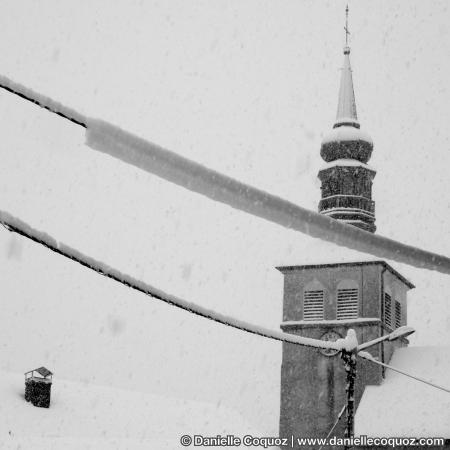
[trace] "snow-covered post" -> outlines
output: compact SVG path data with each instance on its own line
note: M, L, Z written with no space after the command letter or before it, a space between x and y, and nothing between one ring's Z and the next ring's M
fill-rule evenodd
M345 434L345 438L352 438L354 435L354 396L356 373L356 358L358 343L355 331L353 329L349 329L345 339L339 340L342 348L341 351L341 357L344 362L344 366L346 373L346 382L347 404L346 411L347 409L347 421ZM349 445L345 445L345 450L352 447Z
M347 422L345 434L345 438L350 438L354 436L354 394L356 374L357 373L356 366L356 350L348 351L342 349L341 356L343 360L346 373L347 412ZM345 449L351 448L352 447L346 444Z

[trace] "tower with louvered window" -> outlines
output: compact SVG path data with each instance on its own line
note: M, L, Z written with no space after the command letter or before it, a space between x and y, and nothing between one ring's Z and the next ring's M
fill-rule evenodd
M277 267L284 277L284 297L282 331L315 339L334 340L345 337L349 328L355 329L359 342L366 342L391 332L395 329L406 324L406 292L415 286L384 261L366 261L316 265L305 265ZM342 362L333 351L316 350L283 343L281 385L280 436L322 437L327 435L346 401L345 384L345 375ZM379 384L383 376L382 369L359 359L356 389L356 404L358 404L365 386L369 384ZM390 342L386 341L370 349L372 355L387 363L396 347L407 345L407 339ZM345 419L335 429L335 435L340 436L343 431Z
M406 293L414 286L385 261L357 261L351 260L334 264L286 266L277 268L284 275L283 321L280 328L285 332L316 339L335 340L345 337L348 329L354 329L359 342L366 342L392 332L396 328L407 324ZM318 212L370 232L375 232L375 214L371 191L375 171L367 164L373 148L372 139L361 130L358 122L349 57L350 50L347 44L344 49L344 66L342 70L337 117L332 132L324 138L321 147L321 155L327 164L319 171L322 195ZM334 350L314 350L283 342L281 377L280 436L289 438L293 437L326 437L346 403L345 372L341 361ZM363 360L359 360L355 394L355 401L357 406L366 385L381 383L384 374L381 368ZM404 339L391 342L385 341L370 349L372 355L387 363L396 347L407 345L408 341ZM342 419L335 428L332 435L342 437L345 423ZM305 252L305 261L310 254L316 259L317 253L313 248Z

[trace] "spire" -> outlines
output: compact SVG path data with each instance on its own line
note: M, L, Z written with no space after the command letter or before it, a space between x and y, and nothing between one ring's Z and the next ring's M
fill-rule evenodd
M320 154L327 164L319 171L318 176L321 181L321 198L318 209L320 213L370 232L375 232L375 203L372 199L372 182L376 173L374 169L367 165L373 149L373 143L369 135L361 130L358 122L349 54L348 5L346 11L344 59L344 64L342 70L336 121L331 132L322 139Z
M359 125L357 115L355 98L353 86L352 73L349 56L350 52L350 48L348 45L348 37L350 33L348 27L348 4L346 10L345 38L344 57L344 62L341 73L341 78L339 96L336 120L334 127L338 127L342 125L351 125L359 129Z

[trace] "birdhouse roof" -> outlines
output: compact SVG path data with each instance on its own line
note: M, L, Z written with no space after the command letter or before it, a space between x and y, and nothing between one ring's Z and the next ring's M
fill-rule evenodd
M40 374L40 375L44 377L48 377L49 375L53 375L53 373L46 368L44 367L39 367L41 368L33 369L32 371L26 372L28 373L32 372L36 372Z

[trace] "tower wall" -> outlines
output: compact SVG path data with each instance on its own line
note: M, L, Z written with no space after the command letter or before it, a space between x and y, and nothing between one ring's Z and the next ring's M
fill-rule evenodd
M335 264L303 266L296 268L280 268L284 275L283 321L303 321L304 287L315 280L323 285L325 298L324 320L336 320L336 305L335 300L338 284L343 280L355 280L360 291L359 302L360 317L371 318L381 318L380 300L381 296L381 272L382 268L378 265L369 263L354 263L354 265L346 264Z
M384 319L384 294L387 289L404 307L400 325L406 324L406 291L413 286L382 261L286 267L278 268L284 274L284 294L282 331L316 339L328 339L331 334L334 338L345 337L349 328L354 329L359 343L368 342L391 332L392 328L386 325ZM280 418L280 437L325 437L333 426L342 408L346 403L346 376L343 363L339 355L327 356L321 350L302 347L292 344L284 343L282 356ZM382 367L358 358L355 392L355 406L357 407L366 385L376 385L381 383L384 373ZM343 282L350 283L358 289L358 308L357 317L345 320L337 320L337 300L339 287ZM323 318L319 320L305 320L306 313L305 302L307 298L305 291L323 289ZM390 342L384 342L369 349L371 355L383 362L389 362L395 348L406 345L407 339ZM344 418L335 429L332 435L343 437L345 424L345 413Z
M325 437L333 426L342 408L346 403L346 394L345 390L346 376L343 363L340 356L324 356L317 350L284 343L283 348L281 374L280 431L280 436L289 438L306 437ZM381 383L383 373L381 367L359 359L355 387L355 405L358 405L366 385L376 385ZM340 326L324 324L310 327L292 327L284 331L307 337L318 339L331 330L345 337L348 327L344 323ZM380 325L376 323L351 325L357 335L359 341L370 340L380 336ZM345 413L342 419L331 436L344 436L345 420ZM378 346L372 349L371 354L379 357L381 352Z
M319 203L319 212L336 219L341 220L371 232L375 232L375 203L372 199L372 182L376 172L363 164L350 165L348 161L336 161L334 167L332 162L328 168L319 171L318 177L321 181L321 199Z

